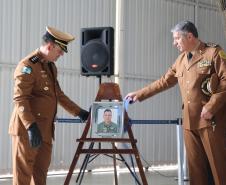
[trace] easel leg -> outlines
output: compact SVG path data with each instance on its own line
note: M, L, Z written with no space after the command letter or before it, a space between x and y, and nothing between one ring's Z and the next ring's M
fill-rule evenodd
M79 142L77 149L71 164L69 170L68 174L67 175L66 179L64 183L64 185L69 185L71 178L72 175L74 170L77 163L83 147L84 143L85 142ZM90 124L90 115L89 117L85 127L81 138L86 138L87 134L89 130Z
M116 185L118 185L118 180L117 173L116 160L116 156L117 155L113 154L113 158L114 170L115 184ZM115 148L115 143L112 143L112 148L115 149L116 147Z
M80 142L78 146L77 150L75 154L72 162L70 166L69 171L67 175L66 179L64 183L64 185L69 185L69 183L71 179L71 177L73 173L75 167L79 158L81 150L84 144L84 142Z

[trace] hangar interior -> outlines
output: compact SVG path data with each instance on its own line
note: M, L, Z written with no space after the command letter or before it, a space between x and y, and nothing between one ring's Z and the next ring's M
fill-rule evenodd
M42 36L47 25L55 27L68 32L75 36L75 40L68 47L69 52L57 61L59 83L64 91L69 97L87 111L94 101L99 87L99 79L95 76L81 76L80 48L81 28L114 27L114 62L115 74L109 77L102 75L101 82L114 82L119 84L122 98L128 93L147 85L162 76L173 63L179 54L172 44L172 37L171 28L178 22L182 20L189 20L195 23L198 29L200 39L207 42L217 43L226 49L226 43L224 29L224 17L219 8L216 0L69 0L65 1L59 0L1 0L0 12L1 16L0 21L0 46L0 115L1 119L0 130L0 177L10 177L12 169L11 148L11 139L8 133L9 120L13 107L13 74L18 61L40 46ZM150 167L169 166L177 168L177 154L176 129L175 125L143 124L136 124L131 127L136 140L143 164ZM181 117L181 100L179 90L177 86L144 101L129 106L128 113L131 119L138 120L174 120ZM63 123L56 122L55 138L50 169L50 173L68 170L77 146L76 140L80 137L84 129L85 124ZM101 156L88 165L88 169L108 168L112 166L112 159ZM57 118L74 118L60 107L58 109ZM77 169L82 165L83 156L78 162ZM130 183L125 177L123 184ZM178 182L172 180L173 185Z

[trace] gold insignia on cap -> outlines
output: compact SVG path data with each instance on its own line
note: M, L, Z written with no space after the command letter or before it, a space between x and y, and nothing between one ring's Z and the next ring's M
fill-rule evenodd
M46 91L49 90L49 87L45 86L47 87L44 87L45 92Z
M19 109L20 112L24 112L24 108L25 110L24 106L20 106Z
M219 54L222 59L226 59L226 54L224 50L220 50L222 51L219 51Z
M198 66L199 68L211 66L211 61L205 60L201 61L198 63Z

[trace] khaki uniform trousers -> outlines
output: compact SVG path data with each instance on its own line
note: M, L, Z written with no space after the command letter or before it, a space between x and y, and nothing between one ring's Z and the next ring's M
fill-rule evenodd
M184 137L186 149L188 160L189 173L190 179L190 185L226 185L226 129L216 126L214 133L212 127L205 128L196 130L188 130L184 129Z
M12 136L12 143L13 165L13 185L46 185L46 180L47 174L51 159L52 145L52 144L47 143L43 142L41 146L39 148L35 149L30 147L29 142L25 137L19 136Z

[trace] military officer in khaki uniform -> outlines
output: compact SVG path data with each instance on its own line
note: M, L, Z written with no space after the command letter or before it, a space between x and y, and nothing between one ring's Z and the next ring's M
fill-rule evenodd
M198 39L198 33L194 24L188 21L182 21L175 26L172 30L173 36L173 43L181 53L178 57L173 65L169 69L165 75L158 80L143 88L134 92L129 93L126 97L130 99L131 102L142 101L173 86L178 83L180 88L183 104L183 123L185 143L187 153L190 179L190 185L226 185L226 107L226 54L220 46L213 44L208 44L204 43Z
M118 132L117 125L116 123L112 122L112 111L109 109L105 109L103 115L103 117L104 121L98 124L97 128L97 132L100 133L116 133Z
M47 30L43 37L43 44L36 50L20 61L14 73L15 84L14 89L14 100L15 106L10 121L9 132L12 136L13 166L13 185L28 185L32 184L37 185L45 185L48 168L50 164L52 147L52 139L54 136L54 120L57 110L57 105L58 103L70 113L75 116L79 116L82 120L86 120L89 114L89 113L81 108L67 97L61 89L57 80L57 69L54 62L67 51L67 44L75 38L71 35L60 31L51 27L47 27Z

